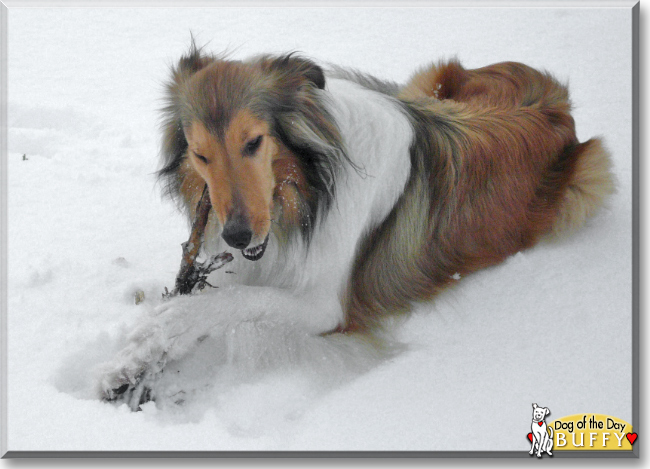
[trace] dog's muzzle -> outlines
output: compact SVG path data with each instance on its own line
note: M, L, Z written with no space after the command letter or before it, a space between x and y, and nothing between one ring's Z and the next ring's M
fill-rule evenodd
M241 250L243 256L248 260L255 261L260 259L263 255L267 246L269 237L268 234L262 243L252 247L248 247L253 237L253 233L247 221L244 217L232 217L224 226L221 236L230 247Z

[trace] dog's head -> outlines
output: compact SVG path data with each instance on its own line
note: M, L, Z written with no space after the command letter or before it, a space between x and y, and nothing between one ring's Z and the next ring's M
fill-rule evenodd
M247 62L225 60L204 54L193 45L189 55L183 57L173 72L173 78L168 88L169 106L165 109L166 117L162 176L167 176L171 192L179 194L189 203L202 188L182 180L189 178L207 184L212 205L221 229L221 235L227 244L237 249L249 260L257 260L263 256L273 221L285 226L298 227L307 235L320 210L329 205L332 194L333 173L342 151L338 131L322 100L321 91L326 84L322 69L310 61L291 55L276 57L259 57Z
M542 422L549 413L550 415L550 411L549 409L545 407L541 407L534 403L533 405L532 403L533 409L533 422Z

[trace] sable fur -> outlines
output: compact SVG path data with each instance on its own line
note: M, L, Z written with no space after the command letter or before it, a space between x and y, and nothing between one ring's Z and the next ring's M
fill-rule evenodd
M426 67L415 73L407 85L400 90L400 98L412 101L430 98L467 103L474 107L490 107L507 108L534 107L549 114L549 118L553 119L553 112L560 119L570 119L571 106L567 88L559 83L548 73L543 73L523 64L511 62L500 63L473 70L465 70L456 59ZM600 139L591 139L575 149L583 155L574 157L577 161L575 171L563 199L553 230L555 234L574 231L603 204L606 197L615 191L615 182L611 172L610 156Z
M333 75L353 81L370 90L384 94L409 121L414 136L408 155L394 155L410 164L410 172L400 197L379 223L369 225L360 238L340 296L344 316L336 331L365 332L375 329L386 314L407 312L414 301L427 300L451 282L457 273L463 275L499 262L521 250L533 246L545 233L575 229L599 207L614 187L608 154L598 138L581 143L577 140L567 89L548 74L517 63L504 63L467 71L456 60L422 69L398 92L396 86L353 71L334 70ZM194 46L172 71L165 116L161 175L170 194L179 197L190 218L205 182L188 163L188 146L184 131L196 120L219 139L237 112L244 109L268 124L279 148L273 162L273 233L286 251L296 241L291 233L299 233L306 250L315 232L337 204L352 204L356 201L337 198L338 180L344 172L348 183L372 173L372 169L358 166L346 156L346 143L328 104L327 75L314 63L291 54L278 57L262 56L242 63L206 54ZM212 220L212 236L219 236L219 221Z

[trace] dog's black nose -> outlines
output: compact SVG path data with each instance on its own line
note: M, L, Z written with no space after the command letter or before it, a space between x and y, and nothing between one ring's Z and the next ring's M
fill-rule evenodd
M236 218L228 221L225 225L222 233L222 237L228 245L236 249L244 249L249 245L253 234L246 221L240 218Z

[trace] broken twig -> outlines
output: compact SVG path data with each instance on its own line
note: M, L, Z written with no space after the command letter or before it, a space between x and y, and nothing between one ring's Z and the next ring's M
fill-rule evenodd
M231 261L233 257L230 253L224 252L211 257L204 262L200 262L196 260L199 253L208 219L211 206L207 184L204 188L201 198L196 208L195 218L192 224L191 232L188 241L182 244L183 251L181 265L175 283L175 287L173 291L169 292L166 287L163 297L170 298L179 294L189 294L196 289L201 290L208 284L207 278L211 272L220 268Z

